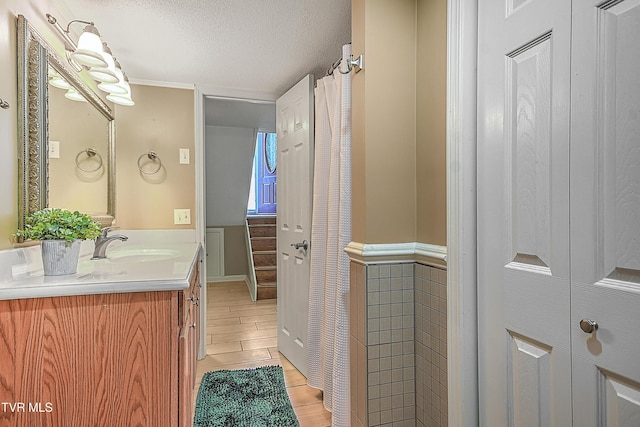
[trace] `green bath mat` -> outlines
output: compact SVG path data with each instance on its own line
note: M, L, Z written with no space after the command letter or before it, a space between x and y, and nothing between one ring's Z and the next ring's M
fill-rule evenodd
M285 427L294 426L299 427L299 423L290 402L285 385L283 371L281 366L267 366L254 369L214 371L204 373L197 397L194 421L194 427Z

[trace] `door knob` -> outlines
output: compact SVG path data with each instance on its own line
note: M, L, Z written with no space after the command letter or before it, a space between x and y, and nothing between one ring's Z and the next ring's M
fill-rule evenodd
M589 334L594 332L598 330L598 325L595 321L587 319L582 319L579 324L582 331Z
M296 249L300 249L301 248L305 250L305 252L308 248L308 244L307 240L304 240L300 243L293 243L290 245Z

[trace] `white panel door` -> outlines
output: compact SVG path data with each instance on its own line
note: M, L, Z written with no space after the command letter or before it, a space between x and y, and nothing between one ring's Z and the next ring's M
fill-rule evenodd
M313 160L314 146L313 142L314 126L313 75L308 75L276 101L277 144L278 148L277 167L277 252L277 275L278 349L305 377L307 372L306 344L307 334L308 301L310 277L309 254L311 248L293 247L305 241L309 245L311 233Z
M479 376L480 424L486 426L571 426L571 364L569 318L570 296L569 269L569 105L571 0L479 0L478 184L478 225Z
M573 9L571 186L571 289L572 305L571 324L573 359L573 390L574 426L640 426L640 0L607 1L573 0ZM580 327L581 320L592 320L600 326L592 333L584 333Z

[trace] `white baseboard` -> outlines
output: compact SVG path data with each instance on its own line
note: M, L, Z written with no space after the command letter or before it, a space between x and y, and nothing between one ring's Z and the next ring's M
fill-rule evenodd
M247 279L248 280L246 275L229 275L227 276L223 276L211 277L207 278L207 282L221 282L240 281L247 282Z

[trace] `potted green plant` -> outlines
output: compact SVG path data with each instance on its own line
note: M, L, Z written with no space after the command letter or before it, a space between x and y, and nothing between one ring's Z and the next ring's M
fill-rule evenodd
M41 241L41 246L44 271L44 275L63 275L76 274L81 240L97 238L101 231L100 224L87 215L76 211L70 211L58 208L46 208L35 212L26 217L24 228L16 232L16 236L24 239Z

